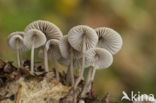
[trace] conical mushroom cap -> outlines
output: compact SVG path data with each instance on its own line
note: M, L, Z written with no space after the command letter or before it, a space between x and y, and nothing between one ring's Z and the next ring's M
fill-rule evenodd
M62 57L67 58L71 58L69 57L70 55L70 51L71 47L68 41L68 35L66 35L60 39L59 46ZM73 50L73 58L78 58L82 57L82 54L74 49Z
M113 54L115 54L121 49L122 45L122 39L120 35L115 31L112 29L104 27L100 27L100 28L95 29L96 32L98 36L99 41L98 39L98 42L97 47L105 48L106 49Z
M36 29L42 31L46 36L47 40L52 39L60 39L62 37L62 33L58 27L54 24L48 21L42 20L38 20L36 21L35 21L29 24L25 29L25 31L28 31L32 29Z
M47 41L46 46L46 47L49 57L52 57L49 55L52 55L52 52L54 57L57 61L58 60L62 57L60 52L59 45L59 40L55 39L51 39Z
M74 49L78 51L82 51L82 46L83 42L82 42L84 37L86 38L85 43L86 47L86 51L87 50L96 46L98 41L98 37L94 29L91 28L87 26L83 25L78 25L80 26L76 26L71 29L68 33L68 40L70 44Z
M24 44L24 32L15 32L11 33L8 37L7 42L10 47L15 50L17 49L16 46L17 44L18 46L18 48L23 51L26 51L27 49L27 48Z
M48 40L45 46L48 54L48 59L51 60L52 60L52 56L55 56L53 57L57 60L59 60L61 57L62 59L62 56L60 52L59 45L58 47L59 43L59 40L55 39L51 39L49 40ZM44 54L43 49L39 49L38 57L39 56L41 58L45 57L44 56L43 52ZM53 53L53 55L51 54Z
M34 41L34 48L38 48L45 44L46 40L46 38L44 34L40 31L36 29L32 29L30 30L26 32L25 31L24 40L24 44L25 44L27 48L31 48Z
M86 52L86 58L89 65L90 63L90 66L94 66L96 69L107 68L111 65L113 61L113 57L111 53L105 49L101 48L93 48L89 50Z

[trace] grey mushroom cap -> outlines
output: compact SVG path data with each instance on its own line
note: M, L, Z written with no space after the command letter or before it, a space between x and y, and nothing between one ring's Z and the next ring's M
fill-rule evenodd
M68 58L69 56L69 50L70 46L68 42L68 36L66 35L60 39L59 47L60 49L61 54L64 58Z
M113 54L115 54L121 49L123 42L121 36L118 34L120 33L118 33L114 30L109 28L103 27L99 27L101 28L96 28L95 30L98 36L98 40L99 38L98 42L97 47L105 48L106 49Z
M7 42L10 47L15 50L17 49L16 46L17 45L18 45L18 49L23 50L21 51L26 51L28 49L24 44L24 32L15 32L11 33L8 37Z
M87 39L85 40L86 50L87 50L96 46L98 41L98 37L95 31L95 30L90 27L83 25L79 25L74 27L68 32L68 40L70 44L74 49L78 51L82 51L82 46L83 42L82 42L84 37Z
M56 60L58 60L62 58L62 56L60 52L59 45L59 40L55 39L51 39L49 40L48 40L45 46L46 48L46 50L48 54L48 59L51 60L52 60L52 55L53 55ZM43 49L39 49L38 57L39 56L41 58L45 57L44 56L43 51ZM52 53L53 53L54 54L52 54Z
M93 48L89 50L86 52L86 58L89 65L90 63L90 66L93 66L97 69L108 68L113 62L113 57L111 53L105 49L101 48Z
M60 52L59 45L59 40L55 39L51 39L47 41L46 45L46 49L48 53L49 57L50 57L52 56L49 56L53 54L54 58L57 60L58 60L62 57Z
M62 57L67 58L69 58L70 54L70 49L72 48L68 41L68 35L66 35L60 39L59 46ZM82 54L74 49L72 50L73 52L73 58L81 58L82 56Z
M34 47L37 48L41 47L42 46L46 43L46 38L44 34L40 31L36 29L32 29L30 30L26 32L25 31L24 40L24 44L25 44L27 48L31 48L34 41Z
M25 31L28 31L32 29L36 29L42 31L46 36L47 40L52 39L59 39L63 36L61 30L54 24L48 21L42 20L39 20L35 21L29 24L25 29Z

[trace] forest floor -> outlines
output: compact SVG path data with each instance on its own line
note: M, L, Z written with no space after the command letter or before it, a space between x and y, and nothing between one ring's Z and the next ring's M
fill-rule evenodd
M30 71L30 61L28 60L24 62L23 67L18 70L13 64L13 62L6 62L2 60L0 60L0 103L74 103L70 100L73 96L73 92L71 86L66 86L66 73L64 72L60 73L60 76L61 80L59 81L58 82L55 78L55 71L50 71L47 77L47 74L42 66L39 66L35 67L36 72L35 70L34 76ZM85 101L85 103L113 103L109 101L109 99L110 95L108 93L100 102L97 98L94 91L94 87L92 86L91 92L87 94L86 98L80 98L79 96L81 88L84 84L84 81L82 80L77 93L77 103L80 103L80 99L81 100Z

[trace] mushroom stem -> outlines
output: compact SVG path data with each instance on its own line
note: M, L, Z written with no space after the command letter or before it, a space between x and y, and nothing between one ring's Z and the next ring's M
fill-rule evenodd
M21 58L20 55L21 57L20 53L20 49L18 45L19 43L19 41L17 39L16 46L17 57L18 67L18 72L20 67L21 67Z
M93 81L94 80L96 71L95 67L92 68L92 72L91 81Z
M48 56L47 51L45 46L43 47L44 57L44 63L45 71L48 72L49 72L48 61Z
M91 85L95 77L96 70L95 67L90 68L92 69L92 73L90 79L90 80L87 86L88 87L87 90L88 88L87 92L89 92L91 88Z
M33 41L31 49L31 71L33 75L34 72L34 41Z
M86 47L85 42L85 38L84 36L82 43L83 41L82 50L82 64L81 68L80 75L76 81L75 85L74 86L75 89L81 81L82 77L83 78L84 71L85 67L84 69L85 65L85 55Z
M58 68L56 61L55 57L54 59L54 54L52 52L52 57L53 61L56 74L56 79L59 81L60 80Z
M19 55L20 63L20 67L24 67L23 66L22 54L20 53L22 53L20 49L19 50Z
M92 74L92 68L89 68L88 74L87 75L86 82L82 91L81 96L81 97L85 97L85 95L88 91L88 85L90 82Z
M17 46L16 44L16 46L17 50L16 48L17 53L17 57L18 67L18 72L20 67L21 67L20 54L20 50Z
M71 47L70 61L70 75L72 86L74 86L74 79L73 66L73 51Z

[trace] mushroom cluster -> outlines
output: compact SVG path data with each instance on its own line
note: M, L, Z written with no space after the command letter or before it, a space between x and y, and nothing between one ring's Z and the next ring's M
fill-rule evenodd
M122 40L121 36L117 32L112 29L106 27L102 27L94 29L88 26L84 25L79 25L74 27L70 29L67 35L63 35L60 29L54 24L48 21L40 20L38 20L31 23L25 28L24 32L15 32L10 34L8 38L8 43L11 48L17 51L17 54L18 68L22 68L21 52L24 51L31 49L31 73L34 74L34 50L38 50L39 52L39 57L43 58L45 72L49 72L48 60L52 60L53 62L56 73L56 80L60 80L59 72L57 62L67 67L68 68L67 72L67 76L66 79L67 85L71 85L73 88L77 88L79 85L84 75L84 72L85 68L89 68L86 80L80 95L82 98L86 96L86 92L87 93L90 91L92 82L93 82L95 76L96 70L100 69L107 68L112 64L113 60L113 55L114 55L121 49L122 45ZM78 77L74 76L78 74ZM78 71L79 69L79 72L75 72Z

